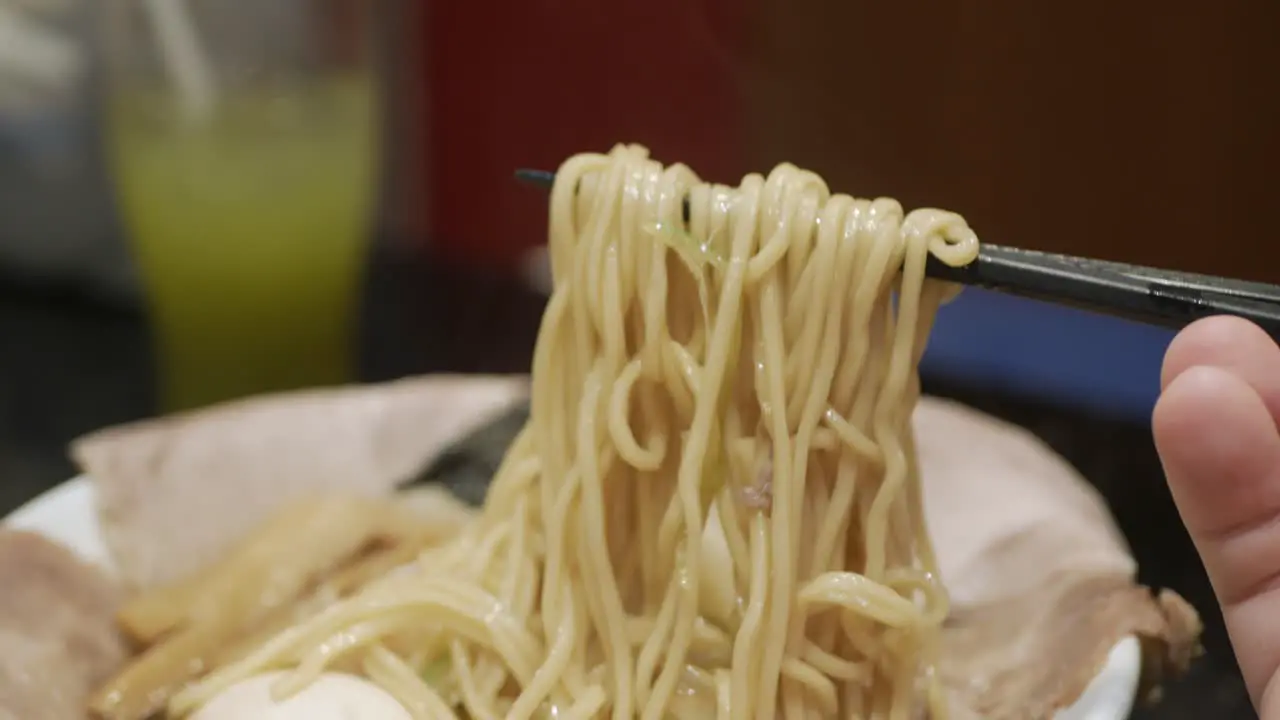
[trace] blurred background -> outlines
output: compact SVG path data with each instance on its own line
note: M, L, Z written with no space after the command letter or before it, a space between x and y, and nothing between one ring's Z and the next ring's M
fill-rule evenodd
M990 242L1280 283L1280 244L1273 243L1272 171L1280 162L1280 3L1233 0L1212 7L1189 3L848 2L840 0L652 0L609 4L546 0L494 4L451 0L0 0L0 515L73 473L63 450L71 437L97 427L262 391L445 371L490 372L527 370L543 299L528 265L545 233L545 197L511 181L516 167L554 168L569 154L632 140L721 182L786 160L821 172L836 190L958 210ZM1201 570L1168 500L1147 426L1168 331L970 290L944 312L924 365L926 386L1030 427L1075 463L1107 495L1138 556L1148 583L1176 588L1209 615L1208 658L1144 718L1253 718Z

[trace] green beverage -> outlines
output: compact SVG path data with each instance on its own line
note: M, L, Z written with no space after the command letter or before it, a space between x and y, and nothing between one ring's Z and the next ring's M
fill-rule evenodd
M164 410L181 409L260 392L349 381L353 364L355 315L375 195L378 150L374 82L347 78L278 93L241 91L224 95L209 115L197 118L181 113L170 96L118 95L111 102L109 138L120 204L144 282L157 346Z

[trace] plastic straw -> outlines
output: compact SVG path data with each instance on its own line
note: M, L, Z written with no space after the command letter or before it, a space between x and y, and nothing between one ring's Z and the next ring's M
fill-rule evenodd
M151 18L165 69L177 89L185 112L193 119L201 119L207 117L217 102L217 89L214 74L186 6L186 0L145 0L145 5Z

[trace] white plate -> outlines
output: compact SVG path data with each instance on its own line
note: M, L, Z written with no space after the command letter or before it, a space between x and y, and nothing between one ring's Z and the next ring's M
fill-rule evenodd
M87 477L77 477L30 501L3 520L6 526L38 532L72 549L82 557L109 570L113 569L110 557L103 540L96 514L95 488ZM1058 713L1055 720L1123 720L1129 716L1137 690L1141 667L1140 643L1133 637L1127 637L1113 648L1102 671L1091 683L1076 704Z

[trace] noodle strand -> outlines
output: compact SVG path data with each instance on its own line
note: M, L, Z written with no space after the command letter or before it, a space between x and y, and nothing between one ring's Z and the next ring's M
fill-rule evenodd
M818 176L786 164L728 187L703 183L684 166L662 167L637 146L618 146L609 155L581 154L561 165L551 194L548 250L554 284L534 355L530 418L492 482L487 505L458 538L267 641L242 659L215 670L171 699L170 712L179 717L239 680L270 669L289 668L280 690L295 691L335 664L356 668L398 698L415 718L747 719L853 717L942 720L947 710L932 670L948 605L923 517L911 414L920 392L916 370L937 310L956 290L924 278L929 257L958 266L976 258L978 241L959 216L934 209L905 214L896 201L833 195Z

